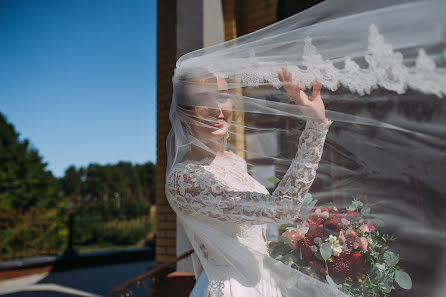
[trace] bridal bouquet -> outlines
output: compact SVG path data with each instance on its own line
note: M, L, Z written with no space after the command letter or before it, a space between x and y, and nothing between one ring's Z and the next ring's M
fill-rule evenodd
M382 222L371 217L371 208L367 206L358 198L354 198L350 206L345 209L338 209L332 204L325 207L315 208L316 200L312 200L311 194L307 194L303 207L302 213L307 214L297 219L292 223L279 226L279 242L272 242L269 246L270 255L288 265L319 279L324 281L351 296L387 296L394 288L395 281L401 288L410 289L412 285L410 276L397 265L399 261L399 255L392 251L386 243L397 240L393 235L383 234L378 231L377 227L382 226Z

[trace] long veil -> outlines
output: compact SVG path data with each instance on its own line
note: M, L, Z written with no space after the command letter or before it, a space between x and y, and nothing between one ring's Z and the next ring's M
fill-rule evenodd
M306 108L291 101L276 71L283 66L292 74L293 82L309 95L315 84L320 83L327 119L333 121L327 133L315 178L300 204L274 204L278 196L262 193L257 199L243 199L251 196L255 189L238 190L242 199L233 200L245 209L245 214L225 208L224 197L216 195L207 202L195 201L182 178L176 181L178 195L183 194L183 203L191 203L191 208L182 208L166 184L166 195L181 221L201 263L210 280L221 278L217 269L212 269L208 254L214 254L231 268L231 277L243 286L254 287L266 278L286 296L445 296L445 236L446 157L446 1L387 0L361 1L332 0L324 2L298 14L260 30L227 42L188 53L178 59L173 80L174 92L170 113L172 127L167 140L168 164L167 181L177 169L187 163L201 162L189 158L191 151L198 149L212 161L212 156L236 160L238 170L245 170L271 193L287 173L299 149L299 141L308 121L314 120ZM226 151L235 154L223 155L215 151L214 140L197 136L198 129L217 129L208 121L202 121L196 113L202 107L219 111L218 103L224 103L231 100L232 117L228 133L221 138ZM205 191L235 192L218 181L231 178L213 173L195 181ZM246 231L266 223L272 235L267 236L267 254L248 243L254 240ZM249 226L234 237L227 230L235 225ZM253 214L262 203L268 207L263 209L264 216L246 216L250 209ZM258 296L272 296L262 286L258 286ZM222 212L226 219L212 215L212 208ZM224 79L225 87L219 88Z

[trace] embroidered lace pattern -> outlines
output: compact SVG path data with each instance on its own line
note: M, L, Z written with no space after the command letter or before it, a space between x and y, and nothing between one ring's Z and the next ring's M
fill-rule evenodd
M208 290L208 297L223 297L224 295L223 288L224 290L225 284L224 280L210 280Z
M315 81L319 81L327 89L335 91L342 86L360 95L369 94L375 89L382 88L401 94L405 93L409 88L428 94L433 94L439 97L446 95L446 73L443 68L437 67L435 63L426 53L424 49L419 49L417 59L412 67L405 65L403 55L393 49L392 45L380 34L376 25L371 24L369 28L368 45L367 51L364 55L364 60L368 63L368 68L361 68L359 64L349 57L345 58L343 68L339 68L319 54L310 37L305 37L301 66L291 65L287 66L289 71L293 73L293 77L299 79L295 81L303 88L311 88ZM231 62L239 65L237 76L242 83L248 86L258 86L266 81L278 89L282 86L275 71L278 66L259 57L253 52L245 59L239 59ZM215 69L215 65L210 62L207 66L210 72L222 77L230 77L230 71L222 72ZM446 60L446 49L441 59Z
M232 157L216 156L215 159L205 158L199 161L190 160L178 163L168 176L166 184L166 194L173 207L177 208L186 215L195 216L203 216L221 221L226 221L234 223L262 224L267 223L288 223L297 217L303 200L315 178L318 165L323 151L323 147L328 129L333 121L328 120L327 124L312 120L307 120L306 126L299 139L299 147L297 153L285 175L272 194L249 191L240 191L240 189L255 189L254 180L246 171L246 162L232 152Z

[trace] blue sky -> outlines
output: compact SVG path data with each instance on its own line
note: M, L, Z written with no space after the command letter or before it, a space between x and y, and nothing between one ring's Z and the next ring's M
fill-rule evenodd
M156 0L90 0L0 0L0 110L21 135L21 139L28 138L56 176L62 176L68 165L85 166L92 162L103 164L124 160L134 163L155 162L156 158Z

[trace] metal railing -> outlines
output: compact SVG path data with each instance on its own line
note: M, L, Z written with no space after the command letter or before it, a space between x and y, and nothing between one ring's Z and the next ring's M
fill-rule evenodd
M179 261L185 258L194 253L193 249L165 263L159 265L147 272L109 291L107 294L112 295L119 292L121 297L127 297L134 296L134 294L130 287L135 284L139 289L142 285L146 290L150 291L150 290L145 282L145 278L153 277L159 274L163 275L167 274L168 269L175 265ZM153 284L153 279L152 282ZM152 289L153 291L153 286Z

